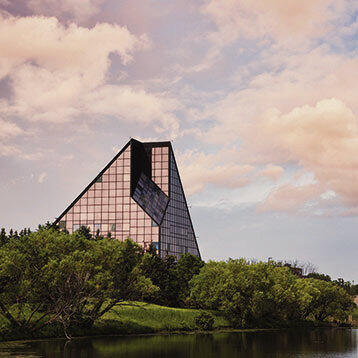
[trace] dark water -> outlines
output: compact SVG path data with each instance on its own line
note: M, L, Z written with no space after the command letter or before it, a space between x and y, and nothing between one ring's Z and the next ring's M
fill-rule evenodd
M77 339L67 343L62 340L49 340L17 343L0 343L0 357L42 357L55 358L59 357L88 358L110 357L143 358L165 357L178 358L188 357L193 358L228 358L234 357L257 358L292 358L297 357L304 358L308 357L321 358L358 358L358 330L338 329L323 329L309 330L291 330L252 332L244 332L186 335L125 337L114 337L83 339Z

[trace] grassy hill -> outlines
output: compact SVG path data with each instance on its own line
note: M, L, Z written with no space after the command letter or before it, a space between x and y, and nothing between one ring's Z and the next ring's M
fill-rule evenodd
M124 334L143 334L163 332L188 331L196 330L195 318L203 311L191 309L172 308L151 304L139 302L126 302L115 307L107 313L99 320L95 324L93 328L89 330L78 330L74 336ZM6 320L0 316L0 340L4 340L47 337L63 337L63 330L61 326L57 325L50 326L43 330L41 334L35 337L26 336L22 333L10 332L10 328ZM217 312L210 312L214 317L214 329L226 328L230 326L229 322Z
M139 333L171 332L176 331L189 331L197 329L195 322L195 318L200 314L200 310L189 309L173 308L138 302L132 302L120 305L116 307L103 316L104 317L95 324L95 328L97 332L102 332L107 334L112 332L118 334L122 333L126 334ZM214 317L214 329L224 328L230 326L229 322L217 312L211 312Z

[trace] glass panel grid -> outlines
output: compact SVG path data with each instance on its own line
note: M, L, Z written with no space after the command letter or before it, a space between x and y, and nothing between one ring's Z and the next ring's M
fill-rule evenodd
M129 146L106 171L101 177L103 181L94 183L60 221L66 221L66 229L71 233L83 225L89 227L94 236L98 228L100 231L100 235L106 236L110 231L112 237L121 240L123 240L129 237L147 248L152 241L158 241L159 235L158 228L152 226L152 220L138 205L130 196L130 148Z
M188 252L199 257L194 231L190 219L188 210L186 206L184 194L182 189L177 167L175 163L173 154L171 152L170 159L170 199L167 210L161 225L161 237L160 235L161 253L162 257L169 255L173 255L178 258L182 254Z

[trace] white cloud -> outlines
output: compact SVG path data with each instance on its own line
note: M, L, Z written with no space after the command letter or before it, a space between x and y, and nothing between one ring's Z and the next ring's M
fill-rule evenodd
M0 118L0 140L8 139L9 138L23 134L24 132L19 126L12 122L4 120Z
M39 121L61 123L75 120L79 115L96 116L97 119L104 116L115 116L122 121L134 121L145 125L152 124L157 132L169 131L173 138L178 130L177 118L171 113L179 104L164 94L153 94L126 86L110 85L106 84L106 76L110 65L109 54L118 53L124 65L132 60L132 53L147 46L149 42L145 37L139 38L133 35L124 27L102 23L89 29L72 24L68 26L61 25L56 18L34 17L20 18L10 17L0 19L0 50L2 57L0 64L0 74L10 77L14 97L7 102L3 101L0 106L0 112L4 115L17 115L29 121Z
M45 182L43 181L45 181L47 177L47 173L46 172L42 172L38 177L38 183L41 184Z
M106 0L28 0L26 5L34 14L38 14L50 16L58 16L63 15L69 18L72 18L80 20L85 20L89 18L99 12L100 6Z

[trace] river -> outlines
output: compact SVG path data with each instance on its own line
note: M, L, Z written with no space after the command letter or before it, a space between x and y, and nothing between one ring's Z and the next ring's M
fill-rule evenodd
M304 358L308 357L317 358L358 358L358 329L292 329L290 330L264 331L233 332L225 333L160 335L152 336L104 337L75 339L69 342L60 339L56 340L45 340L21 342L8 342L0 343L0 357L55 358L59 357L78 358L107 358L111 357L122 358L162 358L166 357L175 358L229 358L233 357L252 358Z

